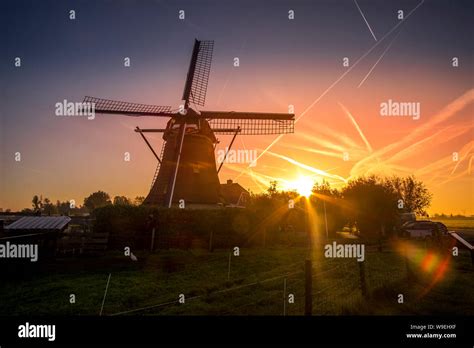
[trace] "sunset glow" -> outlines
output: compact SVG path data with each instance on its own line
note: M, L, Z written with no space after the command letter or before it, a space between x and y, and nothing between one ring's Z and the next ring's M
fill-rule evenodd
M69 0L2 0L0 43L0 323L1 343L33 342L83 345L87 343L168 345L259 342L267 344L358 345L442 344L453 346L468 344L474 317L474 39L474 0L417 0L155 0L151 1Z
M54 116L54 104L61 100L81 101L84 95L95 95L117 100L179 107L192 41L196 36L208 37L216 42L205 107L198 110L270 111L287 113L291 105L297 121L294 134L238 136L232 148L238 151L257 152L257 163L225 163L219 173L220 183L230 179L254 193L265 192L271 181L278 181L280 189L291 186L296 177L317 175L330 183L333 188L342 189L351 180L364 175L401 176L414 175L426 184L433 197L428 213L474 214L474 187L471 167L474 156L472 110L474 95L472 83L472 61L462 41L450 39L461 37L465 31L461 26L451 24L452 16L443 17L443 23L434 22L431 5L423 4L403 22L394 18L391 11L367 13L376 23L371 23L378 40L374 42L352 1L300 8L296 23L281 23L277 12L270 14L264 2L254 7L217 4L214 10L220 16L218 22L206 21L208 13L190 4L196 26L173 21L164 23L150 14L171 17L160 5L131 27L124 28L122 16L129 11L125 3L110 9L102 5L95 8L85 2L83 13L93 12L110 18L103 36L95 36L93 28L78 34L72 25L58 24L53 20L40 30L28 32L22 21L36 22L14 11L10 17L18 19L12 26L12 32L23 32L22 36L7 38L8 64L3 65L2 77L9 89L5 92L2 104L1 136L2 142L0 208L18 210L30 207L33 194L40 194L53 200L75 200L79 205L88 194L100 189L114 196L146 196L153 178L157 162L134 128L165 128L167 120L159 117L136 117L97 115L94 119ZM387 116L381 113L381 106L390 102L418 102L418 117ZM39 49L35 46L40 37L51 37L50 42L64 42L63 52L75 52L62 61L53 45ZM411 33L435 37L433 30L442 29L443 45L425 40L421 47ZM35 56L35 63L16 68L9 61L23 50L23 61ZM162 134L150 133L148 139L158 154L163 144ZM219 135L215 154L228 148L232 135ZM243 27L228 24L238 22L250 13L261 19ZM304 196L309 193L308 184L298 179L294 185ZM90 53L78 52L76 46L85 41L91 46ZM453 67L445 51L459 58L459 66ZM124 69L122 56L131 57L131 66ZM117 48L116 37L141 38L121 41ZM233 66L234 57L240 58L240 67ZM326 19L331 16L338 19L337 24ZM105 42L110 42L110 48L101 50ZM343 57L350 59L347 67L343 65ZM124 153L130 154L128 162L124 160ZM21 154L21 162L15 159L17 153ZM421 20L425 25L412 27ZM32 147L31 138L38 139Z
M314 185L314 180L309 177L301 176L296 180L291 182L287 183L287 188L290 190L294 190L299 194L307 198L312 195L312 189Z

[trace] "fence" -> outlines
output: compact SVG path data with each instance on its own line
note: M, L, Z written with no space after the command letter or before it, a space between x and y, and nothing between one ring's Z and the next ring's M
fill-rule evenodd
M375 252L369 254L366 262L359 262L354 259L324 259L312 261L303 260L262 272L257 275L243 278L241 273L230 270L227 281L218 282L201 291L193 289L184 294L184 303L179 302L178 293L174 298L167 295L158 297L142 306L119 311L104 309L104 315L132 315L153 314L178 315L176 314L207 315L317 315L360 314L373 292L388 284L406 279L407 274L403 255L387 251L389 261L379 264L381 258ZM201 270L227 266L231 269L230 258L220 255L209 261L207 266L200 266ZM176 278L186 279L180 276L187 271L177 266L172 274ZM381 273L379 267L387 267L395 263L396 272L392 267ZM246 265L247 269L252 269L252 265ZM109 307L115 307L112 303L108 303ZM114 281L112 275L111 288Z
M311 265L305 260L306 248L242 248L238 257L233 254L234 250L216 250L211 253L204 249L187 251L177 250L135 253L139 261L131 260L119 252L111 252L99 259L85 258L75 268L81 272L74 272L69 261L46 268L47 282L37 275L26 287L21 283L10 282L8 286L0 287L4 300L0 306L0 313L10 313L21 314L33 311L40 314L98 314L101 307L102 315L279 315L327 315L429 313L443 305L446 313L458 308L467 308L472 297L468 292L468 287L458 285L469 281L472 271L469 254L464 251L460 258L450 261L455 272L448 272L452 279L443 286L431 287L431 291L420 301L414 296L406 296L409 306L401 306L396 303L396 295L412 289L430 289L430 285L420 273L420 262L415 262L419 255L410 255L411 261L407 262L403 251L387 248L380 252L376 248L366 251L364 262L346 258L324 258L320 252L314 254ZM63 288L79 295L80 301L74 305L64 305ZM434 251L421 249L428 258ZM414 308L418 302L424 303L420 310ZM184 294L185 302L180 302L179 294ZM438 261L442 262L444 257L438 254ZM45 292L54 296L44 297Z
M58 240L57 245L57 252L62 255L69 254L75 255L78 254L92 254L103 253L107 248L109 233L98 232L93 229L88 221L80 221L83 223L77 224L71 224L65 232L64 231Z

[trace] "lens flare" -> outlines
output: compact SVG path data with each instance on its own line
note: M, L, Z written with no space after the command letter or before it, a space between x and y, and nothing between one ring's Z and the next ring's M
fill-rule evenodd
M302 196L307 197L311 196L314 183L314 182L311 178L301 176L303 177L300 177L296 180L288 184L288 188L292 190L295 190L298 194Z
M437 267L439 262L438 257L437 255L432 252L428 252L424 257L422 261L421 262L421 268L427 273L431 273Z

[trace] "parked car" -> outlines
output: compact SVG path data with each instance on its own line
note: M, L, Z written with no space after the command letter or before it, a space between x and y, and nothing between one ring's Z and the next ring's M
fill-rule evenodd
M407 222L402 225L402 235L406 237L417 238L434 238L442 236L447 234L448 230L446 226L439 222L435 222L427 220L421 220L419 221L411 221Z

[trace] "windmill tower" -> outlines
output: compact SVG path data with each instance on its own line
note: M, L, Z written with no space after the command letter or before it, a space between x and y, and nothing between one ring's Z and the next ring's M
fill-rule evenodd
M149 193L143 204L170 206L183 199L187 204L214 205L220 202L220 186L218 175L222 162L217 170L214 151L217 141L216 134L234 135L228 149L230 149L237 135L258 135L292 133L294 129L294 114L221 111L199 111L191 107L190 103L204 107L211 64L214 41L195 41L182 99L184 103L177 112L173 112L169 106L147 105L89 97L85 97L84 103L95 103L95 112L101 114L112 114L134 116L168 117L167 127L163 129L141 129L137 126L135 131L139 133L157 160L158 164ZM163 133L163 146L161 154L157 154L143 133L158 132Z

